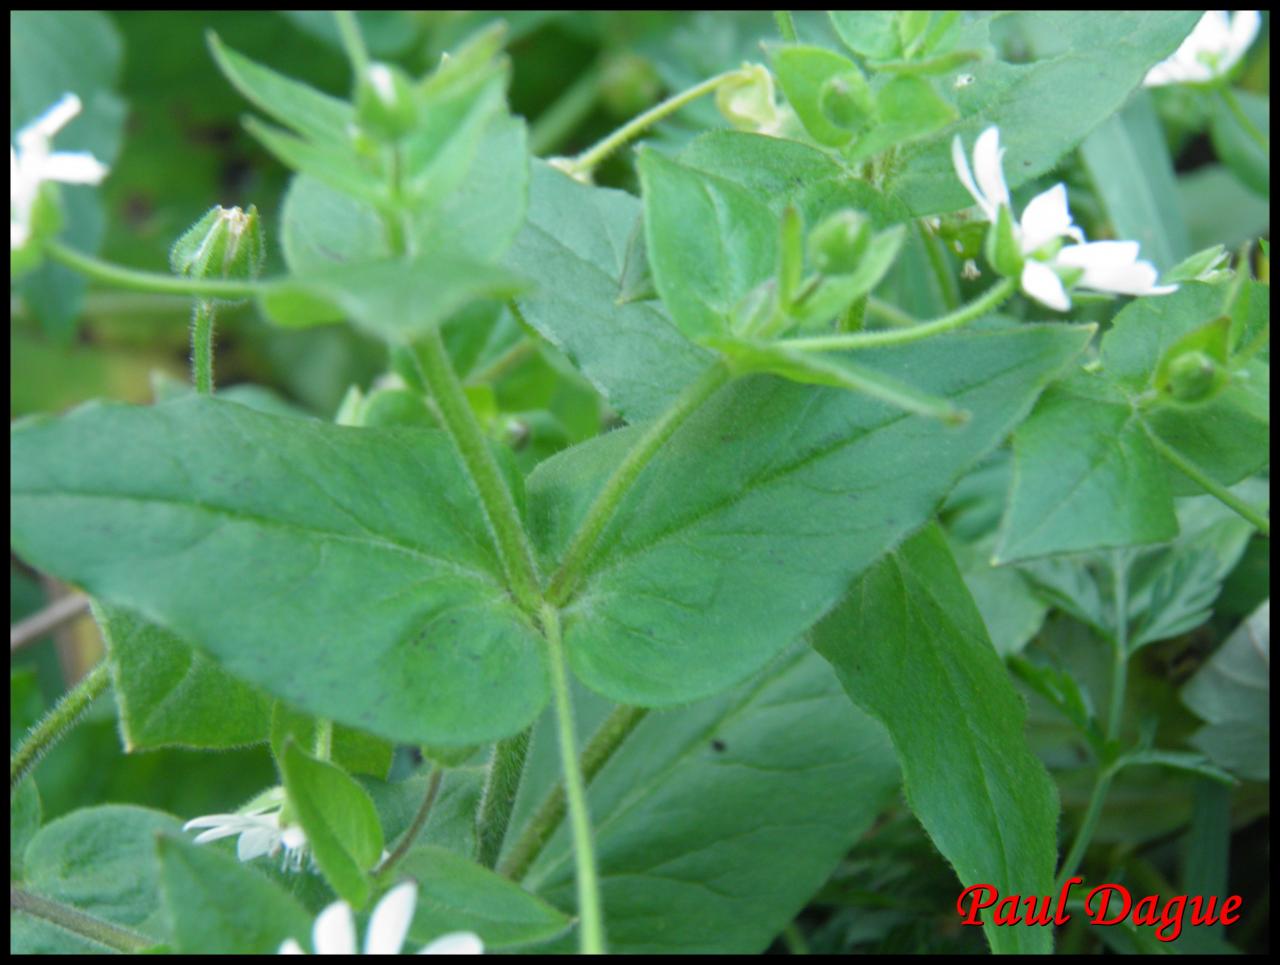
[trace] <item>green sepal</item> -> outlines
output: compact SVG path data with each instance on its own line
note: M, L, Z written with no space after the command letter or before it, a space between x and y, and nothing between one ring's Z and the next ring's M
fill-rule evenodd
M876 100L865 77L857 68L832 77L823 83L819 96L819 108L824 117L833 125L856 135L876 119Z
M1223 315L1181 337L1166 350L1157 365L1153 378L1153 384L1162 397L1183 404L1201 404L1211 401L1225 389L1230 380L1230 373L1227 366L1231 321L1230 316Z
M1229 280L1234 276L1229 266L1230 255L1221 243L1198 251L1180 262L1164 274L1161 279L1164 284L1171 284L1196 281L1214 284Z
M840 275L852 273L863 259L871 242L872 230L870 221L866 215L853 209L844 209L831 215L814 228L809 237L808 243L810 260L815 270L827 275Z
M383 141L394 143L414 129L419 119L420 101L416 86L410 77L397 65L375 62L370 65L358 84L355 99L358 125L365 131Z
M1020 276L1023 268L1024 262L1011 210L1008 205L1001 205L996 220L988 231L985 243L985 252L988 263L1002 276L1016 278Z
M170 252L170 264L174 273L198 279L252 280L260 274L265 257L265 246L257 207L251 204L247 212L235 207L229 209L215 205L174 243Z

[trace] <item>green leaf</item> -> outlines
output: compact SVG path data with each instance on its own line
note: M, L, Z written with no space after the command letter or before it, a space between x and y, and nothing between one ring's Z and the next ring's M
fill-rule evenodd
M304 944L311 934L311 916L293 897L261 873L217 849L195 845L181 838L162 836L154 843L158 856L160 884L167 916L172 923L174 952L192 954L274 954L284 940L291 938Z
M954 171L949 148L956 133L969 148L983 129L994 124L1001 129L1005 175L1011 189L1049 171L1092 130L1122 107L1150 67L1173 52L1193 27L1199 14L1125 11L1098 17L1094 12L1039 11L1017 15L1027 35L1053 40L1053 53L1032 62L1016 64L987 59L966 69L974 81L954 92L961 121L904 149L900 171L889 185L917 216L954 210L972 203Z
M24 853L30 841L39 829L42 818L42 810L39 792L33 777L28 775L11 793L11 816L10 820L11 832L11 881L21 881L24 877Z
M1111 380L1132 391L1141 391L1151 384L1160 360L1178 340L1224 312L1224 292L1217 286L1195 283L1180 285L1178 291L1161 297L1136 299L1118 313L1101 343L1100 352L1103 373Z
M898 785L898 770L883 729L849 703L826 663L802 643L743 685L700 702L646 715L590 785L589 802L595 828L609 946L615 953L762 953L819 889L858 838L865 833ZM574 908L574 864L571 838L562 824L532 869L525 883L564 909ZM513 828L559 776L552 719L546 714L535 736ZM581 690L573 698L587 733L613 706Z
M906 234L906 225L897 225L873 236L867 251L855 270L848 274L828 276L797 310L796 315L802 327L814 327L820 323L825 323L844 314L854 302L869 294L884 278L894 265L902 249Z
M581 591L563 611L564 633L569 660L583 681L618 702L661 706L710 694L758 669L840 597L851 578L931 516L954 479L1002 437L1044 385L1084 346L1086 330L1029 326L1010 330L967 333L863 353L863 362L892 379L909 379L923 391L948 398L974 415L967 425L954 429L839 390L814 388L767 377L742 378L721 390L676 431L622 499L588 561ZM578 447L541 465L529 479L534 537L548 560L558 559L596 491L636 436L627 430Z
M300 174L292 179L284 198L281 219L281 243L287 265L292 273L299 275L322 272L346 263L384 260L391 257L384 224L375 209L311 176Z
M769 50L770 60L783 92L807 131L817 143L832 147L840 147L852 139L854 131L848 127L836 124L822 108L822 95L825 84L833 78L860 73L854 63L840 54L823 48L803 45L784 45Z
M1181 213L1173 167L1165 137L1149 95L1144 91L1134 96L1122 110L1107 120L1084 140L1081 154L1095 190L1103 204L1116 237L1139 241L1143 258L1151 261L1160 271L1166 271L1191 253L1190 240Z
M207 33L207 41L216 63L233 86L256 107L308 139L344 145L350 143L350 131L355 120L354 110L345 102L322 93L256 63L224 45L214 32Z
M161 940L166 927L158 910L160 895L153 849L154 837L161 832L178 833L180 825L176 817L131 805L102 805L72 812L43 826L31 841L25 853L25 886L36 893L70 905L88 914Z
M513 734L534 717L546 699L540 639L506 594L482 511L445 436L429 430L352 428L262 414L233 403L193 397L147 408L90 404L62 419L31 420L12 432L12 546L33 565L79 584L104 601L131 609L214 655L228 671L315 715L400 741L471 742Z
M479 935L487 950L539 942L553 937L570 926L570 918L540 898L507 879L469 859L437 846L425 845L414 848L397 868L418 882L418 905L409 934L411 940L425 943L453 931L472 931Z
M906 75L893 78L878 91L876 98L877 115L882 120L859 140L850 154L851 160L871 157L897 145L905 144L926 136L951 123L957 117L956 110L950 103L939 95L930 81L918 76Z
M345 149L328 144L309 141L263 123L251 116L245 120L245 128L286 166L294 170L314 177L369 204L386 204L386 190L383 178L362 166Z
M903 771L907 802L964 885L993 884L1001 895L1047 895L1052 893L1058 812L1057 792L1042 764L1028 749L1024 733L1025 710L988 638L939 529L931 526L870 569L850 590L842 603L815 628L814 645L832 664L851 699L888 728ZM1050 931L1034 926L995 926L988 917L984 930L994 952L1049 952L1053 944Z
M206 749L225 749L266 740L271 702L264 694L237 679L174 634L123 608L96 603L94 614L107 645L125 749L130 752L168 746L182 746Z
M1187 222L1192 250L1199 249L1220 243L1232 248L1266 233L1270 225L1270 203L1248 189L1223 165L1212 163L1181 176L1178 180L1178 197Z
M1014 568L996 566L990 562L994 539L985 539L974 546L953 538L950 545L966 584L982 616L989 635L998 653L1004 658L1019 653L1039 630L1045 619L1047 607L1034 593L1024 576Z
M902 52L898 28L899 11L834 11L829 13L832 24L840 38L853 52L872 59L884 60L900 56Z
M1048 665L1035 663L1023 657L1015 655L1008 659L1009 668L1034 691L1052 703L1090 742L1097 752L1101 752L1103 745L1102 734L1098 728L1094 709L1088 695L1069 672Z
M1182 700L1207 723L1191 738L1191 742L1217 764L1245 779L1269 781L1269 599L1235 630L1182 691Z
M505 269L456 254L437 252L406 261L395 260L341 265L280 281L258 297L263 310L281 325L292 326L331 321L343 314L362 330L392 343L405 344L434 328L478 298L507 299L526 287L525 281ZM307 310L298 315L300 304Z
M390 742L342 725L333 725L330 737L332 761L349 773L371 775L380 779L386 778L391 766L394 748ZM317 722L315 718L292 709L279 700L272 707L270 725L270 741L272 752L278 760L282 757L286 743L291 737L300 747L315 747L317 737Z
M1270 156L1246 130L1234 112L1219 106L1210 114L1210 131L1214 147L1219 157L1243 183L1256 194L1269 199L1270 173ZM1270 109L1268 96L1237 88L1232 90L1228 96L1234 97L1245 114L1269 144Z
M638 166L643 190L645 227L649 259L656 286L678 327L693 341L727 332L732 310L753 287L773 275L777 264L778 222L764 203L735 183L691 169L652 150L640 152Z
M1172 538L1178 532L1164 462L1154 450L1129 402L1098 376L1083 373L1050 388L1014 435L1015 470L1013 486L995 554L999 563L1060 553L1155 542Z
M1214 766L1202 754L1195 752L1177 751L1154 749L1139 749L1123 754L1113 766L1117 770L1133 766L1152 765L1159 766L1199 777L1204 777L1228 785L1235 783L1231 775Z
M774 374L803 384L824 385L862 393L910 413L938 419L953 425L962 424L968 417L949 400L928 395L903 382L851 361L847 353L823 355L788 348L785 342L767 342L725 337L708 343L727 357L737 374L747 374L757 372Z
M367 873L378 860L383 850L383 836L376 810L367 792L340 768L330 762L316 759L303 752L294 741L287 741L279 759L290 804L295 810L317 864L337 893L355 907L364 908L370 893L370 882Z
M538 280L537 287L516 297L519 316L565 354L619 411L631 421L659 416L687 383L693 381L712 359L712 354L687 340L656 303L622 302L622 282L628 243L640 220L640 202L624 192L582 185L540 161L533 164L528 219L505 262L515 271Z

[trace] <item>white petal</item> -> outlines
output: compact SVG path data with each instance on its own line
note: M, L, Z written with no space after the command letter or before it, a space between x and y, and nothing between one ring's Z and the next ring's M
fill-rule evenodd
M1139 245L1134 241L1108 240L1064 247L1058 254L1056 260L1058 264L1083 269L1085 278L1080 283L1092 288L1091 279L1103 278L1112 274L1117 268L1129 265L1138 259Z
M395 100L395 90L393 77L388 65L381 63L374 63L369 66L367 75L378 97L386 104L391 105Z
M365 941L364 954L399 954L410 926L416 907L417 885L411 881L399 885L387 892L377 905L371 915Z
M279 948L277 954L296 955L306 954L299 944L295 939L290 938L284 941Z
M352 955L357 954L355 926L354 920L350 906L342 901L337 901L325 908L317 918L313 928L313 946L316 954L338 954Z
M1009 203L1009 194L1002 171L1002 160L1004 152L999 145L999 131L996 126L988 127L979 137L974 146L974 172L979 187L989 209L990 220L995 221L994 211L1001 205Z
M274 852L279 844L279 832L275 828L266 826L256 826L247 829L242 833L237 843L237 857L242 862L246 862L263 855L268 855Z
M17 135L19 146L23 146L24 138L29 140L36 136L47 142L71 120L80 113L83 104L75 93L66 93L60 100L29 124L20 130Z
M216 815L201 816L190 820L184 824L182 830L186 831L197 828L208 828L226 826L235 826L237 829L245 823L244 816L236 814L214 814Z
M26 225L16 221L11 221L11 251L21 248L26 244L30 236L30 230Z
M287 827L280 832L280 836L281 842L286 849L295 850L306 847L307 843L306 835L301 827L292 825Z
M97 185L109 172L109 168L87 152L56 152L45 158L41 170L42 179L75 184L86 184Z
M1083 234L1074 224L1069 210L1065 185L1060 183L1032 199L1024 210L1020 225L1022 236L1021 246L1024 254L1029 254L1056 238L1068 236L1083 242Z
M982 207L985 213L987 209L986 201L979 191L973 178L960 136L956 134L952 142L952 159L957 175L968 192L977 204Z
M1049 266L1033 259L1028 259L1024 265L1020 281L1023 291L1029 296L1051 308L1064 312L1070 309L1070 300L1061 281Z
M1221 69L1227 69L1240 59L1250 46L1260 30L1261 18L1259 11L1240 10L1235 12L1231 20L1226 60Z
M483 945L481 939L472 932L456 932L447 934L436 939L421 950L420 954L440 954L444 955L477 954L483 954Z

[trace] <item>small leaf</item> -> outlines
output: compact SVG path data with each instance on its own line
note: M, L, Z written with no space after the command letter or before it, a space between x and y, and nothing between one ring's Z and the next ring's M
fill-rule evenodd
M1269 199L1271 165L1268 152L1257 142L1233 111L1217 106L1210 114L1210 133L1216 152L1243 184L1256 194ZM1270 111L1269 96L1234 87L1227 96L1234 97L1254 127L1269 144Z
M895 11L833 11L828 14L841 40L854 52L874 60L884 60L900 56L902 52L898 24L899 13Z
M1133 750L1120 756L1112 767L1114 771L1133 766L1156 765L1199 777L1203 777L1228 785L1236 783L1231 775L1214 766L1201 753L1153 749Z
M770 59L783 91L807 131L818 143L831 147L840 147L850 141L859 125L841 122L839 113L833 118L830 109L824 109L824 92L828 100L837 95L828 92L828 82L844 77L847 90L841 104L847 99L864 100L863 114L867 115L864 124L875 119L868 113L874 108L869 94L862 98L866 82L857 66L846 57L824 48L800 45L787 45L770 49Z
M859 139L850 154L851 160L874 156L896 145L904 144L920 139L950 124L957 116L955 108L937 93L930 81L918 76L906 75L895 77L879 90L876 97L876 114L883 120Z
M330 759L337 765L349 773L370 775L385 780L392 763L394 748L391 742L340 724L332 725ZM315 747L317 735L317 719L292 709L280 701L275 701L272 709L270 729L270 741L272 752L278 760L283 755L285 745L291 737L301 747Z
M371 893L367 873L378 860L383 850L383 837L376 810L367 792L340 768L329 762L315 759L304 752L292 741L287 741L280 759L288 798L307 837L307 842L322 872L338 894L358 909L364 907Z

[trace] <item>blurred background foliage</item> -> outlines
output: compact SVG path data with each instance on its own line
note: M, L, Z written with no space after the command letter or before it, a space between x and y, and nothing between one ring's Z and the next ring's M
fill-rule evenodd
M12 133L68 89L96 91L60 149L90 149L113 167L101 191L66 189L71 242L127 266L163 271L172 241L212 205L257 205L266 219L270 275L282 269L275 230L288 174L241 127L248 105L220 76L205 44L210 29L238 52L340 97L348 95L349 73L330 14L319 12L137 12L11 13ZM778 39L768 12L368 12L358 14L373 55L420 73L476 28L501 17L508 24L512 108L530 122L531 146L542 157L579 151L662 97L745 60L761 60L759 41ZM58 411L99 396L144 403L186 380L189 301L90 288L62 269L47 266L11 293L11 417ZM879 821L776 947L778 951L976 952L985 947L980 931L955 925L955 877L901 804ZM1245 918L1225 934L1236 948L1257 951L1269 947L1269 786L1249 781L1232 791L1229 810L1213 791L1154 768L1137 768L1116 783L1098 837L1130 884L1167 894L1185 891L1189 849L1203 847L1204 815L1230 814L1230 883L1245 896ZM44 821L86 804L136 802L186 816L217 811L275 781L265 747L215 754L176 750L123 755L109 695L38 767ZM220 314L217 341L219 386L259 393L327 420L351 384L367 387L387 367L383 348L344 325L291 332L272 328L249 305ZM1170 87L1150 96L1172 166L1188 252L1216 243L1234 246L1269 233L1269 173L1232 147L1195 91ZM507 435L526 469L558 448L594 434L611 419L591 388L554 352L543 350L514 359L495 390L472 397L496 435ZM1158 716L1164 735L1198 726L1176 695L1184 682L1268 593L1269 544L1255 535L1231 571L1210 621L1191 633L1147 649L1133 667L1133 714ZM14 655L11 683L11 743L99 657L101 643L87 617ZM1085 753L1047 704L1028 691L1033 742L1058 780L1069 825L1077 823L1089 789ZM938 292L922 232L882 291L916 318L938 314L956 293ZM1029 193L1062 178L1070 184L1073 209L1091 238L1108 237L1107 204L1095 194L1087 157L1076 151ZM1103 649L1086 643L1080 623L1053 614L1032 645L1087 680ZM1144 936L1087 926L1079 915L1058 941L1062 951L1151 950ZM703 129L724 124L707 98L658 127L652 142L673 150ZM39 609L59 590L11 559L11 623ZM1243 97L1266 106L1269 92L1269 17L1237 83ZM598 170L599 183L637 189L626 151ZM825 16L802 11L795 16L801 40L819 42L831 36ZM1013 17L1001 41L1012 56L1044 39L1022 36ZM1198 928L1177 944L1180 951L1216 950L1218 938ZM449 337L455 355L477 361L480 351L457 324ZM521 454L522 436L545 415L555 426Z

